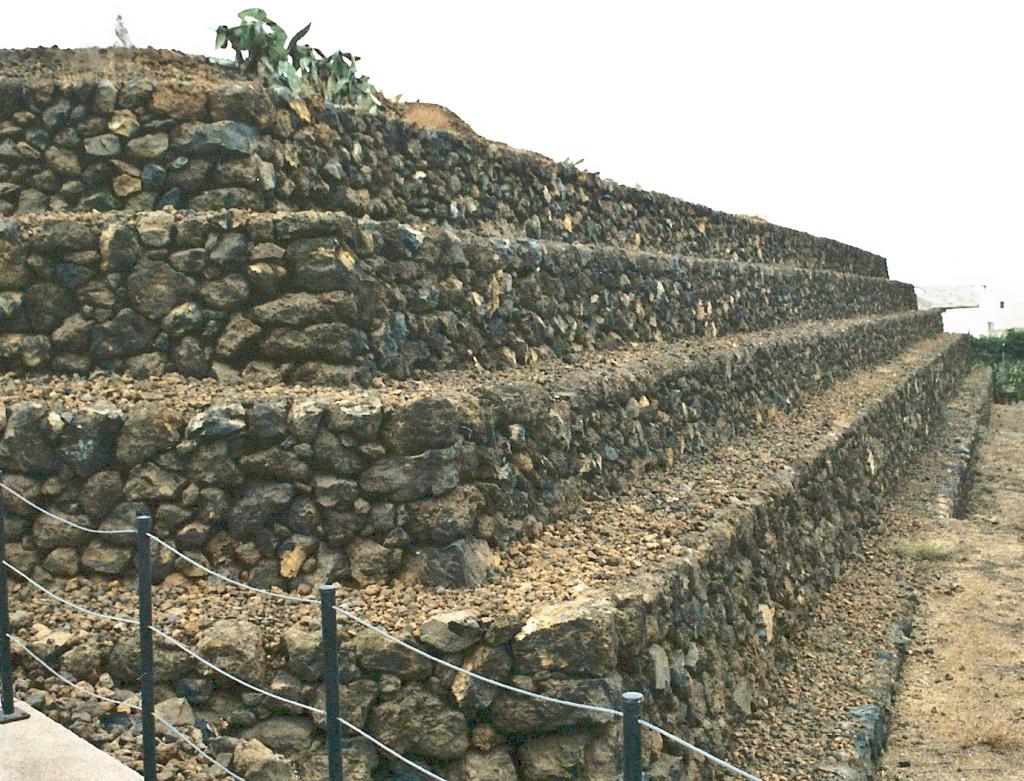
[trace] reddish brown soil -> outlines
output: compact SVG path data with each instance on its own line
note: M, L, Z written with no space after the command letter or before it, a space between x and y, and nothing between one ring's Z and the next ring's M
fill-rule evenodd
M416 101L408 103L398 103L396 107L402 119L410 123L427 129L443 131L469 137L479 137L470 125L453 112L441 105Z

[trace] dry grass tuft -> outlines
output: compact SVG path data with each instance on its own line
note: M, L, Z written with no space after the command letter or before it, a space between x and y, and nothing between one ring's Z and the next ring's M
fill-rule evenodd
M999 753L1008 753L1020 748L1024 741L1021 732L1010 725L1005 723L997 724L982 724L973 729L967 731L963 736L961 742L964 748L983 746Z
M896 544L895 549L901 557L927 561L938 561L951 559L956 552L956 546L950 543L932 540L930 541L902 541Z

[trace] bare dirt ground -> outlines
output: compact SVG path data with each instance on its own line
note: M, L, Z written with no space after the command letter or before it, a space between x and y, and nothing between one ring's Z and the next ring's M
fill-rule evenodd
M766 682L769 703L736 731L734 760L766 781L857 781L873 777L878 734L867 747L857 735L866 725L854 715L859 710L880 713L890 705L892 682L916 599L938 577L933 563L924 556L936 549L930 543L934 529L943 524L963 525L963 521L937 518L937 499L950 485L947 455L968 442L978 426L979 403L987 382L983 373L972 374L948 405L944 421L935 429L930 447L907 469L895 494L890 497L875 526L863 534L861 544L830 589L822 595L810 623L792 638L792 662Z
M1024 405L996 406L979 455L979 473L970 519L929 529L929 543L940 560L933 563L935 575L923 590L902 688L896 702L894 725L881 777L890 781L963 778L978 781L1024 779L1024 615L1020 607L1024 591Z
M253 78L236 68L220 65L205 58L176 51L145 48L100 48L60 49L56 47L39 47L30 49L0 49L0 78L14 78L41 85L67 84L82 80L108 79L116 84L136 79L150 80L156 82L203 82L213 86L229 81L249 80Z
M469 137L480 138L470 126L460 117L449 109L438 104L415 101L411 102L402 102L394 104L403 120L427 129L443 131Z

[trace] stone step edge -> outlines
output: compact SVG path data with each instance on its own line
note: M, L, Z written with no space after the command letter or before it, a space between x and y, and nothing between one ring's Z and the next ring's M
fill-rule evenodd
M962 519L966 517L975 475L975 463L982 433L990 418L994 387L992 370L988 367L978 367L964 380L968 392L949 404L949 408L967 416L970 424L959 432L954 444L943 453L942 457L947 471L947 480L939 490L934 501L938 517L945 518Z
M902 602L900 616L894 621L890 634L890 645L879 651L873 675L864 688L866 702L849 708L849 741L853 762L839 762L820 765L821 770L839 775L845 781L872 781L881 765L891 727L892 708L901 678L918 605L918 599L913 595ZM962 420L954 422L954 428L940 434L949 441L939 456L946 465L945 478L937 490L935 502L939 517L948 519L961 518L960 513L967 505L972 484L972 469L981 433L990 418L992 398L992 374L988 367L975 369L965 377L960 392L945 405L945 410L961 416Z
M637 265L662 266L667 262L677 263L708 262L739 269L753 267L766 274L799 271L812 276L821 275L869 280L913 290L912 284L885 277L853 271L773 262L742 261L716 255L703 255L653 248L640 249L613 244L570 242L552 238L535 238L503 235L484 228L446 228L427 223L409 223L394 219L355 218L342 210L301 210L291 211L227 208L210 210L166 210L90 212L46 212L0 217L0 256L6 247L21 242L40 252L87 250L100 249L100 234L111 226L144 224L155 215L173 214L176 221L199 222L222 225L225 230L235 230L254 223L273 223L273 240L284 241L325 235L324 229L330 227L351 237L358 230L367 226L387 231L393 241L399 238L398 231L405 231L405 241L416 241L415 232L435 242L447 236L458 237L467 242L477 240L492 243L496 249L514 246L538 247L565 252L569 250L592 256L608 253L620 254ZM301 221L317 226L318 230L295 228Z
M742 248L761 257L778 245L797 245L788 253L814 266L828 262L868 268L873 276L888 276L885 258L841 242L740 215L730 214L660 193L622 185L568 165L562 165L540 155L483 138L425 130L394 116L370 117L340 106L316 111L316 121L356 137L358 129L375 136L369 154L396 153L409 168L421 166L423 145L435 155L439 152L488 161L514 173L508 177L510 189L542 187L545 195L528 206L533 220L499 210L492 216L525 232L589 235L588 222L602 229L606 216L589 204L606 199L619 202L621 212L603 232L612 233L620 242L639 241L649 214L661 224L648 241L678 241L693 234L711 237L733 250L731 236L738 226L756 226L753 247ZM156 114L176 120L203 119L249 123L242 148L252 149L252 136L276 138L276 120L283 120L289 128L297 117L306 128L314 124L307 110L295 112L295 102L280 99L260 84L231 82L214 87L156 82L149 85L162 94ZM5 108L51 100L54 87L41 88L16 78L0 79L0 94ZM104 107L95 113L109 116L114 108L118 90L108 81L95 80L78 86L105 86ZM142 109L156 97L136 89L132 109ZM366 211L369 205L358 198L348 199L354 212ZM331 141L313 141L312 148L330 152ZM91 103L87 90L73 101L80 106ZM427 171L417 170L410 178L439 173L428 164ZM439 200L443 201L462 189L449 187ZM552 207L544 225L540 221L544 206ZM75 87L55 90L73 97ZM440 198L426 190L421 194L434 201ZM274 112L274 106L291 108L291 112ZM399 136L381 142L382 135ZM351 152L362 146L356 141ZM566 184L572 192L566 199ZM487 190L476 197L487 198ZM339 176L347 184L351 179Z
M96 369L144 374L177 371L190 375L325 384L369 383L374 376L410 377L437 370L525 365L556 356L571 359L614 345L747 333L803 322L912 311L917 303L910 285L872 277L671 256L633 255L624 250L490 238L435 229L423 231L398 223L361 223L333 214L252 215L240 225L226 213L152 213L88 224L53 219L30 223L21 239L0 260L0 357L24 373L86 373Z
M890 349L868 359L870 363L886 361L913 343L940 331L941 320L934 312L915 312L860 318L824 324L803 324L785 329L746 335L725 343L684 342L645 346L639 356L634 349L625 351L629 357L621 362L603 363L609 356L595 358L595 365L559 365L557 375L544 380L515 378L531 369L512 369L465 391L449 385L418 387L415 391L391 394L370 390L343 392L330 389L325 393L281 392L280 397L291 403L288 425L301 430L325 415L342 421L382 419L379 437L392 443L387 452L395 457L417 457L457 445L460 441L488 439L500 428L515 425L571 426L570 418L639 398L642 406L659 385L710 370L730 374L735 366L752 363L778 350L810 348L832 338L842 341L864 334L891 334L901 325L908 329ZM237 434L245 424L224 422L227 418L245 417L237 402L267 402L266 394L226 385L213 403L193 409L187 416L185 439L211 440ZM434 441L403 443L412 428L426 416L446 416L443 441L432 435ZM177 401L164 399L127 404L121 414L143 406L176 407ZM7 392L0 381L0 393L10 396L6 406L15 407L22 381L16 381ZM94 412L102 399L67 410L70 417ZM699 418L699 411L690 408L686 416L691 423ZM844 350L833 350L826 355L844 357ZM574 436L568 428L563 434L567 441ZM17 465L7 464L10 471L19 471ZM452 373L452 384L458 379L458 373ZM32 381L45 384L45 377ZM59 410L63 405L46 405Z
M724 512L727 518L709 524L703 534L708 541L684 555L664 563L657 574L642 574L612 588L587 590L571 603L553 603L533 609L515 640L514 654L529 659L532 650L552 668L571 672L571 650L558 641L556 634L578 624L615 633L628 648L618 647L619 658L634 659L639 666L645 663L644 616L656 606L672 602L673 582L695 584L694 578L708 580L730 571L729 554L737 548L757 543L752 538L756 527L767 524L775 508L801 496L801 489L812 484L812 465L828 468L831 455L839 456L844 445L860 443L860 431L885 418L892 408L902 406L907 393L924 384L939 391L943 398L929 398L922 412L933 418L941 408L950 391L948 385L962 377L970 350L966 338L952 337L925 362L908 369L892 379L889 392L869 404L826 445L793 462L790 475L769 481L763 496L741 510ZM729 743L723 723L691 728L689 738L706 747ZM684 733L688 730L676 722L672 711L662 712L656 697L650 701L650 708L668 727ZM634 670L623 674L624 682L645 691L651 687L651 676ZM757 648L770 657L773 652L768 646L775 613L760 613L769 634L762 636ZM916 457L928 436L919 433ZM840 536L847 536L854 532L848 526L837 529ZM829 579L829 572L813 573L819 578ZM750 699L758 693L747 689ZM903 436L913 430L909 424Z
M380 389L347 387L226 383L207 378L185 378L181 387L186 391L192 386L204 391L214 382L216 399L195 411L232 403L265 401L270 390L277 398L353 408L380 407L387 415L428 398L460 400L473 408L484 406L495 415L493 425L506 425L513 419L533 422L544 419L552 401L564 400L579 409L601 406L634 397L667 378L701 370L703 364L736 363L771 350L791 339L809 345L831 335L844 336L862 328L891 329L894 324L919 321L925 338L940 331L940 315L928 310L910 310L903 312L864 316L832 321L811 321L763 331L745 333L710 341L698 338L635 345L593 354L582 361L568 362L551 359L539 364L468 375L462 370L442 370L427 380L397 381ZM76 376L54 373L6 379L0 377L0 399L9 405L18 402L17 398L1 399L9 393L16 393L23 384L46 387L51 382L72 382ZM148 382L124 375L123 380L128 386ZM162 400L140 400L128 405L149 403L161 406Z
M240 469L220 521L199 543L205 551L212 532L226 532L225 517L237 540L262 540L271 530L264 508L277 501L288 507L300 500L318 519L314 530L290 528L289 544L309 557L319 544L336 545L334 559L347 555L384 555L376 537L336 538L337 531L359 507L366 513L382 502L418 518L387 553L391 576L412 578L437 585L478 585L511 540L538 535L541 525L564 517L584 494L607 490L634 473L670 467L687 452L712 448L730 431L750 428L784 396L787 407L822 390L851 371L887 360L940 329L938 315L917 312L799 329L798 335L773 333L742 348L716 349L709 360L693 361L686 355L612 367L604 378L574 369L569 378L580 386L521 383L482 388L476 393L427 396L384 412L382 405L325 403L311 397L278 409L232 402L212 405L189 417L141 405L126 414L109 403L61 415L45 403L11 404L0 449L0 464L29 496L39 485L25 476L71 467L56 489L66 498L55 509L73 512L84 479L102 470L118 470L120 502L162 502L156 519L158 533L176 533L184 512L182 492L221 483L206 476L241 436L258 435L239 452L253 455ZM137 453L139 434L156 421L174 429L174 439L160 450ZM90 546L90 569L127 567L120 554L101 544ZM313 454L299 459L297 451L277 447L288 433ZM266 427L275 421L281 436L264 443ZM605 446L614 441L620 452L612 460ZM119 525L117 517L101 516L95 522ZM345 581L349 577L333 570L322 576ZM352 575L357 583L373 582L368 574ZM465 503L467 515L447 520ZM605 414L613 398L625 405ZM195 462L207 465L197 479ZM269 566L271 553L263 551L261 561ZM218 545L215 557L230 553ZM62 430L51 430L55 418Z
M891 726L892 708L907 656L908 641L913 631L918 604L915 596L901 601L899 616L893 621L888 637L888 644L876 652L876 662L870 678L863 688L867 702L846 709L849 720L844 725L849 731L847 739L850 746L844 754L852 757L851 761L840 761L820 764L816 769L824 773L833 774L844 781L874 781L885 750Z
M804 456L792 460L790 464L762 482L757 492L752 496L748 507L729 513L730 518L709 525L706 534L709 540L691 555L678 560L683 566L695 568L708 565L728 551L741 531L746 534L758 521L758 509L768 514L772 509L800 492L821 471L832 472L832 456L845 445L856 443L864 429L868 429L889 403L930 373L944 368L943 364L969 349L967 339L957 334L938 349L927 361L904 370L890 383L888 392L863 408L839 430L830 432L826 444L809 448ZM870 454L866 468L880 474L889 463L892 455L884 450L877 453L869 447L864 450ZM939 400L938 409L945 407L945 400ZM926 427L926 437L930 434Z
M534 615L513 641L517 669L525 674L538 672L533 667L544 667L550 659L557 661L569 654L602 660L608 648L602 646L579 648L580 635L575 633L577 625L572 621L559 626ZM621 684L631 687L650 684L652 678L638 679L635 675L630 679L616 678L615 672L606 680L596 681L592 679L607 672L596 666L565 680L558 677L558 672L549 680L543 676L539 678L543 691L577 700L613 705ZM543 720L541 731L572 729L572 734L581 738L590 735L600 740L609 740L614 737L609 730L604 717L574 715L568 719L562 710L548 708L530 716L527 721ZM597 624L609 628L609 612L600 604L588 603L589 609L575 614L574 622ZM660 710L653 699L649 710L644 710L647 717L667 727L678 729L660 713L657 718L650 715ZM508 703L500 694L492 706L481 706L490 713L503 713ZM937 352L930 364L941 362L948 353L956 348L957 340L951 339L945 349ZM499 628L498 635L506 639L494 642L507 643L518 627ZM893 382L913 382L919 373L907 371L894 378ZM713 741L692 735L702 745L714 749ZM527 738L545 741L545 737L536 738L537 726L527 731ZM521 710L508 717L510 724L524 717ZM641 602L658 600L657 594L641 595ZM638 641L644 637L643 631L634 631L630 635ZM451 631L448 623L440 620L442 633ZM523 681L522 685L530 688L537 683ZM624 655L631 661L642 654ZM572 677L583 677L591 680L574 681ZM516 729L510 726L505 731L516 734ZM639 626L634 622L629 625L636 630ZM527 669L520 668L521 661L527 665ZM544 631L552 628L566 631ZM465 649L459 642L455 647ZM594 614L599 610L604 616ZM469 696L476 696L473 689Z

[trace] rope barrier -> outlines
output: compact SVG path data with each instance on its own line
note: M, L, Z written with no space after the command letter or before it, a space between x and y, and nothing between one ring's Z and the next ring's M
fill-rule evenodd
M53 599L74 610L89 616L118 623L136 626L140 623L137 619L95 611L72 602L49 590L4 559L2 564L22 578L34 587Z
M103 695L77 683L61 674L36 654L23 642L15 636L8 634L7 637L15 643L28 655L52 675L71 688L82 692L94 698L122 707L141 712L141 706L136 704ZM205 750L175 727L171 722L158 714L153 715L162 724L176 737L180 739L216 767L237 781L247 781L232 771L209 754Z
M700 756L727 771L739 777L752 781L763 781L759 778L721 759L677 736L643 719L639 719L638 723L645 728L650 730Z
M523 689L468 670L421 649L391 634L384 629L354 613L341 607L334 607L337 614L383 637L392 643L445 668L491 686L522 696L560 706L622 718L624 714L621 710L571 701ZM195 560L154 534L147 532L147 537L179 558L211 576L236 588L286 602L313 605L319 605L317 600L263 589L238 581ZM289 705L321 715L326 715L324 710L288 699L253 685L216 666L170 635L154 626L152 631L207 667L254 692ZM683 739L641 718L640 724L737 776L752 781L762 780ZM5 565L48 595L66 605L87 615L123 623L138 625L138 620L100 613L78 606L48 590L5 561ZM114 534L128 533L137 534L137 530L93 530L60 517L38 506L0 481L1 488L54 520L88 532ZM393 751L345 720L339 719L344 725L400 759L411 767L433 779L444 780Z
M447 781L447 780L431 771L412 762L399 753L371 735L343 719L338 718L338 721L361 737L367 740L386 753L396 758L414 769L418 772L435 781Z
M151 629L155 635L175 646L208 668L255 693L268 697L284 704L304 710L317 715L326 716L326 710L314 706L287 698L269 691L236 676L204 658L196 652L164 631L155 626ZM345 719L339 717L338 721L344 726L373 743L418 772L436 781L447 781L392 749Z
M385 630L364 619L337 606L336 611L346 618L388 639L395 644L446 668L487 684L524 696L549 703L622 718L622 711L607 707L591 705L562 699L519 688L513 685L498 681L458 666L412 645L390 634Z
M484 676L457 666L412 645L392 635L382 628L350 611L339 606L334 609L343 617L386 638L391 642L435 663L490 685L518 694L555 704L621 717L621 711L609 708L578 703L528 691ZM179 551L169 543L150 533L149 538L193 566L224 582L238 588L265 596L291 602L314 605L320 604L315 600L292 595L274 592L249 585L231 578L208 567Z
M269 597L289 602L315 605L319 604L317 600L262 589L233 579L206 566L183 553L169 543L150 533L149 538L181 559L203 571L215 578L238 588Z
M0 482L0 488L47 517L73 528L92 534L105 535L132 534L136 534L136 529L114 529L104 530L91 528L58 516L35 503L9 486L4 483Z
M412 645L396 637L380 627L350 611L340 607L334 609L343 617L386 638L391 642L435 663L484 683L518 694L554 704L621 717L621 711L610 708L579 703L548 696L516 687L462 668ZM265 596L291 602L314 605L319 604L316 600L262 589L236 580L214 570L191 558L157 536L150 534L149 538L185 561L221 581L240 589Z
M296 701L261 688L225 670L206 659L189 647L155 625L152 629L154 634L173 645L206 667L251 691L290 706L299 708L317 715L326 715L325 710L300 702Z

